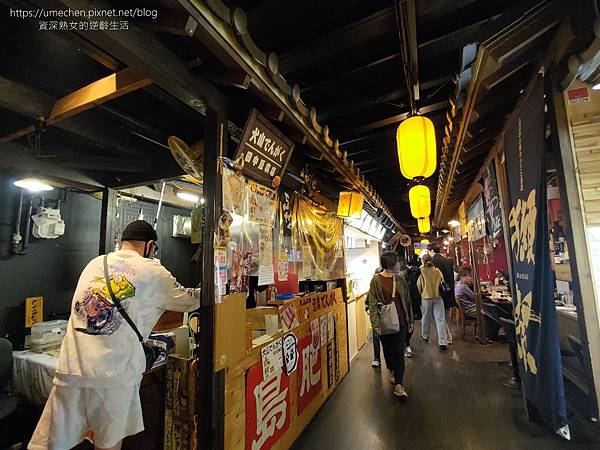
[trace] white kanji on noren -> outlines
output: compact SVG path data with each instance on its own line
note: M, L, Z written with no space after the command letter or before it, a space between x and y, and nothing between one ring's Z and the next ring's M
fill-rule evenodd
M302 350L302 380L300 392L300 396L304 396L305 392L309 391L311 387L317 385L321 378L320 370L315 373L314 369L317 364L318 351L310 344Z
M260 450L264 444L270 437L274 435L276 429L279 430L284 427L286 420L286 414L287 406L286 399L288 388L280 392L282 374L280 370L276 376L261 382L254 390L254 394L256 401L256 410L257 416L256 433L258 440L252 440L252 450Z

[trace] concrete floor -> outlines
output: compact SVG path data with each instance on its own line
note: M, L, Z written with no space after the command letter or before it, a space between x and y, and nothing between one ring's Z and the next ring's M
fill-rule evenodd
M592 432L589 425L583 425L574 417L570 417L572 441L567 442L543 426L526 421L523 413L521 391L505 387L502 383L510 377L511 371L508 365L508 350L505 344L480 345L468 337L466 342L459 339L443 354L434 343L424 343L416 332L411 342L416 357L407 360L405 384L410 398L404 403L392 395L393 386L388 382L386 369L372 369L372 345L367 343L352 362L351 371L337 390L333 394L292 448L296 450L309 449L379 450L384 449L527 449L600 449L600 441L597 431Z

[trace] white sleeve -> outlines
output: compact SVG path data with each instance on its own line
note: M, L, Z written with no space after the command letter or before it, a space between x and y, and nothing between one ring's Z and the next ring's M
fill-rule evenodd
M161 301L160 307L166 310L181 312L193 311L199 307L200 292L200 288L184 288L175 278L171 273L162 266L160 266L160 271L159 275L161 279L161 284L164 286L162 290L165 294L164 298Z

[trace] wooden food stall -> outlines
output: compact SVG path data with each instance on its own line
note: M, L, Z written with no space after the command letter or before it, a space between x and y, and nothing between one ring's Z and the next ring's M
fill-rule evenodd
M348 360L345 305L340 288L334 290L311 294L286 301L279 307L266 307L245 311L245 295L226 296L216 309L216 333L215 370L225 369L224 424L225 448L231 449L248 448L267 448L282 449L289 448L349 370ZM250 336L253 328L260 327L260 320L247 324L248 316L278 314L283 329L271 336L264 335L251 341L245 337ZM284 370L276 369L281 364Z

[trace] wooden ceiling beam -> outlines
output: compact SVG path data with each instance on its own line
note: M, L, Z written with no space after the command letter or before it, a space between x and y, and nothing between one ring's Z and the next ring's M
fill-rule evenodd
M320 122L325 122L342 118L360 111L377 104L385 104L404 97L408 95L408 90L404 87L392 90L374 98L365 98L359 101L356 101L350 104L337 106L319 113L318 118ZM439 87L450 80L450 76L447 75L420 83L421 89L425 90Z
M128 32L117 32L106 30L96 31L92 33L82 31L81 36L122 62L141 75L150 79L157 85L188 106L204 114L207 106L215 110L224 110L229 104L229 100L213 85L205 80L194 76L186 65L172 51L167 48L157 39L134 24L130 23ZM88 10L101 8L107 5L98 1L86 0L31 0L37 7L80 10Z
M405 113L396 115L361 126L354 129L344 137L348 137L360 135L373 130L399 123L409 117L411 113L407 112ZM444 109L449 105L448 99L439 102L419 108L419 112L422 114L426 114Z
M88 114L73 117L69 120L57 122L55 127L88 140L92 140L95 144L115 150L125 154L136 156L148 156L147 151L140 149L139 142L128 133L123 132L116 122L109 120L101 115L88 113ZM51 110L55 100L43 93L15 81L0 76L0 92L4 93L0 97L0 107L33 119L45 116Z
M309 66L315 62L316 49L319 49L318 53L320 58L324 59L328 59L332 57L342 49L347 48L348 44L352 42L356 42L356 37L359 36L364 40L372 39L374 36L381 35L383 31L387 29L386 24L392 20L394 16L394 7L390 6L355 22L333 31L310 42L302 46L292 50L280 56L279 61L279 67L281 72L287 76Z
M144 87L152 83L149 79L140 76L130 69L126 69L110 75L88 85L56 101L49 112L43 116L48 127L61 121L72 117L82 112L123 95ZM0 142L9 142L33 132L35 128L33 125L1 137Z

